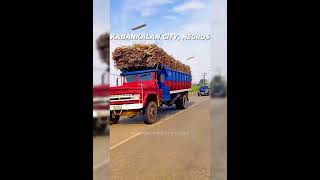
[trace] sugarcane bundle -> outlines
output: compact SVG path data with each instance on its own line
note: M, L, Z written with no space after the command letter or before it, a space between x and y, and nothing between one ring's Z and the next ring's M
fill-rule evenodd
M163 49L154 44L135 44L131 46L124 46L116 48L112 53L112 57L115 62L115 67L120 70L127 69L133 69L150 68L154 66L154 65L158 65L162 64L172 69L188 73L191 73L190 67L180 62L171 56L166 53Z

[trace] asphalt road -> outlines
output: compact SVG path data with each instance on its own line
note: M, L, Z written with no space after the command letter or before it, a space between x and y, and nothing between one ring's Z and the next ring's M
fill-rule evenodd
M110 137L107 133L105 134L100 134L96 136L93 137L93 180L107 180L111 179L110 176L110 168L109 145Z
M110 179L110 173L112 180L164 180L211 179L214 177L219 180L224 178L226 166L226 120L227 106L226 99L221 99L217 98L212 100L208 97L191 96L186 110L176 110L175 105L169 107L165 107L163 111L159 116L159 121L151 125L144 124L143 117L138 117L125 119L121 119L118 124L110 126L110 131L111 137L109 142L107 137L102 137L94 139L94 149L96 145L96 154L106 154L105 158L98 156L94 157L94 165L103 162L108 162L108 152L102 153L103 149L109 147L111 163L105 163L105 168L110 168L106 176L106 180ZM105 145L99 141L105 139ZM97 150L102 147L101 151Z

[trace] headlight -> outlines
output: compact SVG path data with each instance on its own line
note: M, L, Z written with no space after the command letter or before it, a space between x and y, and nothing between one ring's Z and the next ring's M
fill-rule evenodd
M131 99L138 100L140 99L140 94L134 94Z
M97 112L95 111L93 111L93 116L94 118L98 116Z

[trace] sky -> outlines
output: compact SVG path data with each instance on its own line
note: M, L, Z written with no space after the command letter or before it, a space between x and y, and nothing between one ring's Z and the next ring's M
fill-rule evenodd
M150 43L155 43L162 48L168 53L180 61L190 66L194 83L198 83L203 76L203 72L207 74L206 78L212 78L214 74L220 73L225 76L227 72L227 25L227 1L225 0L110 0L110 15L107 14L108 8L102 8L107 6L106 0L94 0L94 11L99 11L94 13L94 44L96 36L105 29L110 29L112 34L131 33L130 29L138 25L147 24L147 26L132 33L141 34L157 34L172 33L183 34L187 33L196 34L211 34L211 40L176 41L172 40L149 41L136 41L112 40L110 49L111 53L117 47L123 45L130 45L137 42ZM116 77L121 72L114 68L114 63L110 57L110 81L111 85L115 85ZM94 47L94 67L106 67L101 64ZM94 84L100 83L100 77L98 70L94 70ZM186 59L192 56L195 57L187 61ZM110 26L104 22L110 22Z

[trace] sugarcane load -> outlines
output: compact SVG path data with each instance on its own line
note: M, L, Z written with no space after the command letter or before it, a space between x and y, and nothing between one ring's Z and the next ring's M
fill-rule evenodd
M169 55L161 48L154 44L135 44L131 46L124 46L116 48L112 53L112 57L115 67L121 71L120 77L117 80L117 86L111 87L109 92L110 106L110 121L115 124L119 121L121 116L129 117L132 118L139 114L144 117L144 122L147 124L151 124L157 121L157 115L163 104L169 106L175 105L177 109L183 109L187 108L188 96L188 91L191 90L191 85L192 79L190 67L180 62Z
M156 65L164 65L174 70L181 71L187 73L191 73L190 67L180 62L171 56L166 53L163 49L154 44L135 44L131 46L125 46L116 48L112 54L112 57L115 62L115 67L120 70L133 69L153 68Z

